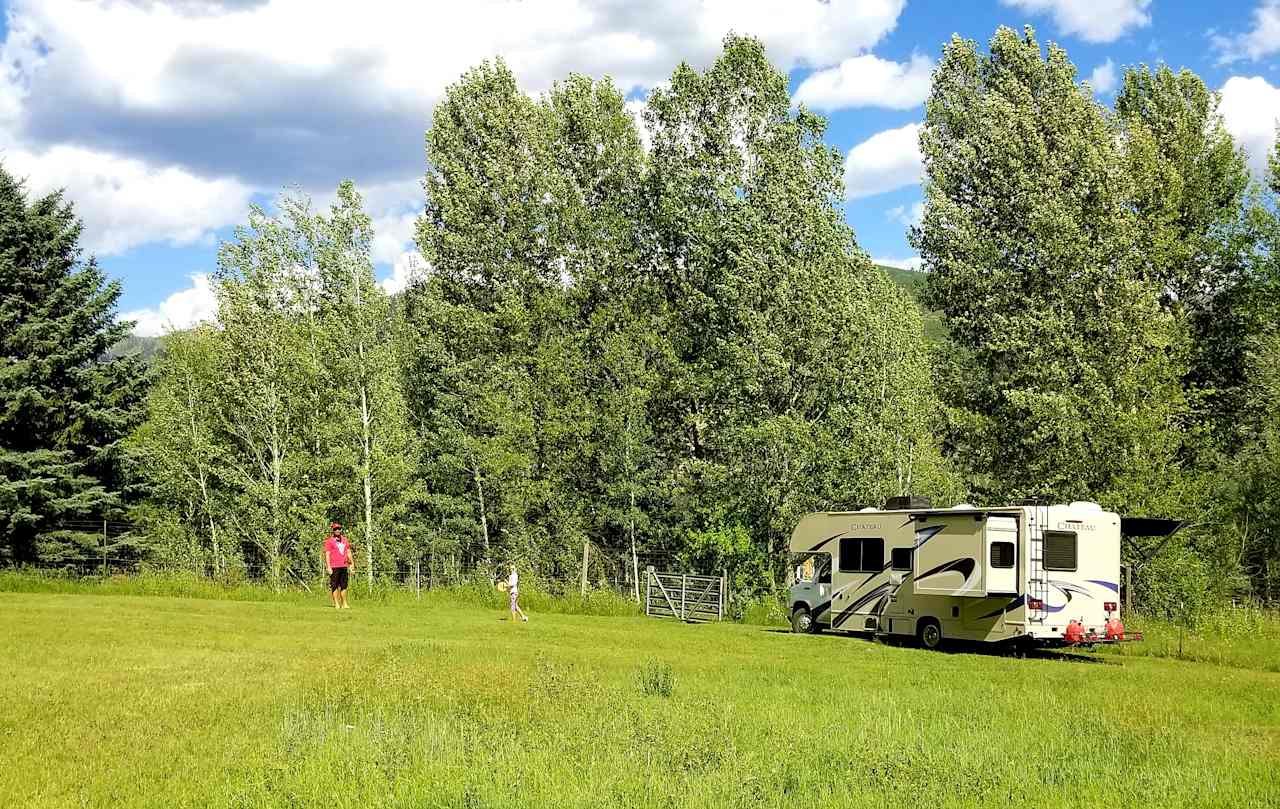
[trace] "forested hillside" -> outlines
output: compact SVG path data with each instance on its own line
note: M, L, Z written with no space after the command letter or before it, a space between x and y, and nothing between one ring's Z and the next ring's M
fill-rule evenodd
M786 80L755 39L731 37L708 70L679 66L636 121L611 79L571 75L534 98L502 61L476 65L447 90L425 134L424 203L415 238L428 269L393 299L375 281L372 226L356 188L344 182L328 211L295 194L251 211L212 267L218 322L164 337L158 353L113 320L119 290L80 252L69 200L34 198L3 174L0 306L5 322L0 420L0 554L6 563L42 563L86 552L82 526L106 520L129 526L121 555L221 577L256 577L278 586L312 577L321 566L316 544L331 519L351 526L361 576L394 578L417 564L484 573L511 559L554 581L578 576L587 547L591 578L630 581L647 561L730 573L736 593L775 593L784 579L786 536L807 510L864 506L907 492L950 502L1000 503L1031 496L1098 501L1111 510L1186 520L1189 527L1168 544L1126 546L1143 605L1166 612L1230 597L1280 598L1280 221L1276 157L1264 182L1254 180L1216 112L1217 98L1193 72L1132 67L1111 109L1084 87L1065 50L1002 27L986 47L955 37L941 52L921 134L927 196L923 222L910 232L924 272L873 266L845 221L842 156L823 141L825 120L791 101Z

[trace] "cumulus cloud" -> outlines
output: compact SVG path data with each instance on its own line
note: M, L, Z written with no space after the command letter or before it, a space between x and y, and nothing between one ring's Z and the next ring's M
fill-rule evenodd
M118 254L144 242L163 241L178 245L194 243L208 237L214 229L244 219L252 189L231 178L207 179L176 166L154 167L140 160L73 146L59 145L39 152L20 148L0 151L0 160L8 172L27 181L29 192L37 195L63 188L85 226L82 244L88 251L103 255Z
M389 294L396 294L402 291L426 272L426 263L419 252L415 250L402 252L393 263L392 272L390 277L380 282L383 289Z
M1032 14L1047 14L1052 16L1055 25L1061 34L1078 36L1085 41L1096 43L1113 42L1131 30L1149 25L1152 19L1148 11L1152 0L1000 0L1005 5Z
M826 67L869 50L896 26L906 0L707 0L695 6L676 0L640 5L603 0L548 0L538 3L481 0L460 4L410 4L394 0L367 0L355 11L348 4L294 0L10 0L0 45L0 139L7 168L28 176L32 188L66 187L86 225L86 247L114 254L146 241L192 242L229 223L242 220L250 196L287 186L330 191L344 177L359 182L378 230L375 259L396 269L411 251L411 217L421 203L422 135L445 88L478 62L500 56L513 68L527 92L539 92L572 71L610 76L623 92L634 97L663 82L680 60L702 67L714 61L726 32L759 36L780 68ZM637 115L644 102L632 101L627 107Z
M1109 57L1105 62L1095 67L1087 79L1096 94L1103 95L1113 92L1117 85L1117 76L1113 61Z
M873 263L879 266L883 266L906 270L917 271L923 271L923 261L918 255L905 258L895 258L881 257L872 259Z
M501 54L529 90L543 89L572 71L611 76L624 92L647 88L666 78L681 59L701 66L712 62L727 31L758 35L780 67L825 66L870 48L895 26L905 0L711 0L692 7L678 0L664 0L656 6L581 0L522 3L488 0L443 5L366 0L355 14L348 4L292 0L267 0L257 3L87 3L76 0L14 0L2 63L12 67L5 83L23 88L21 123L23 138L42 143L73 142L166 163L177 162L202 175L237 177L258 187L330 185L343 176L376 183L422 173L421 137L435 103L462 72L481 61Z
M930 93L933 63L927 56L914 54L909 62L901 63L880 59L870 53L846 59L837 66L814 72L803 81L795 93L795 100L817 110L833 110L850 107L875 106L897 109L909 109L921 105Z
M1280 0L1263 0L1253 11L1253 29L1243 33L1230 35L1212 35L1211 41L1220 54L1220 62L1229 62L1243 59L1256 60L1264 58L1280 51Z
M171 295L155 307L131 311L121 315L120 320L137 322L133 333L147 337L155 337L177 330L188 329L199 322L216 322L217 302L208 274L196 274L189 276L191 286Z
M1246 150L1250 167L1256 175L1262 176L1266 169L1266 159L1275 139L1277 122L1280 117L1280 88L1272 85L1262 77L1233 76L1226 81L1221 90L1221 102L1219 108L1225 126L1238 144Z
M904 205L895 206L886 211L886 218L908 227L920 225L923 221L924 207L924 202L917 202L908 207Z
M854 146L847 155L844 166L844 177L847 198L852 199L870 196L918 183L922 175L923 165L919 144L920 124L912 123L900 128L883 131Z

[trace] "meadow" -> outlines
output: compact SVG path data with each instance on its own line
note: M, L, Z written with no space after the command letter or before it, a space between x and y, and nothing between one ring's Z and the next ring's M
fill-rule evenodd
M358 600L351 611L335 612L319 596L295 593L244 600L170 589L167 594L135 595L138 583L91 587L0 576L4 712L0 714L0 793L14 806L383 807L486 807L883 806L900 800L918 806L1274 807L1280 792L1280 637L1192 637L1184 660L1168 658L1166 628L1156 627L1148 648L1115 653L1050 655L1021 659L971 651L937 653L840 636L794 636L774 627L741 624L685 625L629 615L614 603L543 600L528 625L507 623L498 598L480 590Z

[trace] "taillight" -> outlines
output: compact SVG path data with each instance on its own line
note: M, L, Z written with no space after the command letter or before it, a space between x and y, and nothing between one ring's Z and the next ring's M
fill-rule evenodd
M1116 602L1104 602L1104 610L1107 612L1113 612L1117 610L1117 606Z
M1044 607L1044 602L1042 599L1030 598L1027 601L1028 608L1034 610L1042 610Z

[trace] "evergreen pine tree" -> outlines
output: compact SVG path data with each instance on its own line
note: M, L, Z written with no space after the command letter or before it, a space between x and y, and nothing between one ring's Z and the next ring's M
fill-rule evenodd
M104 358L109 349L127 335L133 324L116 321L116 306L121 293L119 282L109 281L92 257L85 261L78 243L82 227L60 192L29 201L22 183L0 168L0 324L0 468L0 557L13 564L82 557L101 540L89 527L121 513L124 486L120 442L140 419L145 375L143 364L135 357Z

